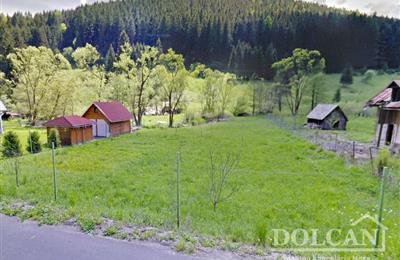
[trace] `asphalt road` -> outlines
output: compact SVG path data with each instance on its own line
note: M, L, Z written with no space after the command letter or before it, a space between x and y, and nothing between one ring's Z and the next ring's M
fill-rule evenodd
M0 214L0 259L5 260L90 260L94 259L99 260L114 260L137 259L143 260L152 259L160 259L165 260L174 259L199 259L199 258L188 256L174 252L169 248L155 243L137 242L130 242L105 238L81 233L72 227L60 226L38 226L36 222L26 221L21 223L17 218L5 216Z

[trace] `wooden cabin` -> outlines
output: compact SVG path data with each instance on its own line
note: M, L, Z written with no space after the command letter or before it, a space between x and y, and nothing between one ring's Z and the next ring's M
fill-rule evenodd
M121 134L130 133L132 129L131 121L133 117L129 110L123 106L120 102L115 101L111 102L96 102L91 105L83 115L83 117L90 120L94 123L92 131L93 131L93 136L98 138L101 137L109 137L116 136Z
M85 118L78 116L63 116L47 122L45 125L47 129L47 135L49 135L51 129L56 128L59 132L61 144L64 146L80 144L88 142L93 140L93 132L92 128L93 122Z
M375 96L373 97L366 103L365 108L372 107L377 107L377 118L374 143L379 147L384 146L389 147L392 152L397 153L400 151L400 80L396 80L391 82L388 86Z
M342 110L338 105L334 104L319 104L307 115L307 123L308 127L315 129L330 130L346 130L346 127L348 119Z

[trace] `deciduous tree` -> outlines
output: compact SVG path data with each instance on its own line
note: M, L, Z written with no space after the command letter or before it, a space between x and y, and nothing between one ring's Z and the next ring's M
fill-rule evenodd
M96 81L95 87L96 91L96 95L98 100L102 100L107 95L105 87L106 85L106 75L105 66L102 64L100 64L100 60L101 56L95 47L87 43L84 47L80 47L75 50L72 54L73 59L79 68L85 71L90 72L90 74Z
M286 89L285 96L292 115L297 115L305 93L308 86L310 86L310 82L316 74L323 72L325 68L325 60L321 55L319 51L302 49L295 49L290 57L285 58L273 64L272 68L276 70L276 75L275 79L280 83L280 86Z
M175 51L171 49L168 49L167 53L161 55L160 57L161 69L157 72L165 78L163 85L162 83L161 92L163 97L167 102L168 106L169 122L169 127L173 127L174 117L177 110L183 99L184 92L187 87L187 79L188 73L185 68L183 55L175 53Z
M28 114L31 123L34 125L39 117L44 115L48 110L49 108L48 98L58 89L53 88L56 79L62 71L69 70L71 67L68 61L60 54L54 54L53 51L45 47L30 47L24 48L17 48L14 53L8 55L8 58L12 65L12 69L13 83L16 85L13 96L19 109L24 113Z

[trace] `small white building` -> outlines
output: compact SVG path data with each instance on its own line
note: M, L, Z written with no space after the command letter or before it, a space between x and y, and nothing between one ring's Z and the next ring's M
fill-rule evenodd
M7 110L7 109L2 101L0 99L0 134L3 134L4 130L3 126L3 122L2 117Z

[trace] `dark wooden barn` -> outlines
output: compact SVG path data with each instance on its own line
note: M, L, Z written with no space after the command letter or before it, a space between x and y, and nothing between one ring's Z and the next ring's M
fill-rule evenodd
M61 144L64 146L67 145L72 145L84 143L93 140L93 132L92 128L93 122L85 118L78 116L63 116L65 117L60 117L53 120L48 121L45 125L47 129L47 134L49 134L51 128L55 128L58 130L60 137Z
M307 123L308 127L326 130L345 130L347 123L348 119L344 113L338 105L334 104L319 104L307 115Z
M84 118L88 119L93 121L93 137L110 137L115 136L126 133L130 133L132 129L131 121L133 117L129 110L123 106L120 102L115 101L111 102L96 102L91 105L83 115Z

